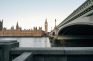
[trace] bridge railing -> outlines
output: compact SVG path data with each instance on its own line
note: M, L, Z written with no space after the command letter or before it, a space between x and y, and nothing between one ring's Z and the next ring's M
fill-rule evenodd
M56 27L59 27L65 24L69 21L73 20L83 15L87 12L91 10L93 9L93 8L89 8L93 6L93 0L88 0L84 2L80 7L73 11L73 13L72 13L64 20ZM89 9L90 9L90 10L89 10Z

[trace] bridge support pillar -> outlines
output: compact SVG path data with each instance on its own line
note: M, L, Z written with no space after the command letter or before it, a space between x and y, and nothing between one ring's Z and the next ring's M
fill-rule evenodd
M57 39L59 38L57 36L53 36L48 39L50 39L51 47L57 47L64 46L64 40Z

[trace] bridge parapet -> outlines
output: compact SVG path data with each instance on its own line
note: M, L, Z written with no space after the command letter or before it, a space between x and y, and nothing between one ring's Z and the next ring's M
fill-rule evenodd
M79 17L92 10L93 10L93 0L88 0L86 1L78 8L74 11L72 12L74 13L72 13L64 20L56 27L58 28L67 23Z

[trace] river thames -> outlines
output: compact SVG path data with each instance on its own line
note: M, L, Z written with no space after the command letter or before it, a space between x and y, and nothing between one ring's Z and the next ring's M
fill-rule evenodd
M47 37L0 37L0 40L17 40L19 43L19 47L51 47L50 44L49 38Z

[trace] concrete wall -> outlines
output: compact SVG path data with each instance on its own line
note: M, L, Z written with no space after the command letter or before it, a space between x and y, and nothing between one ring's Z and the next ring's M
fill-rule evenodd
M20 54L22 54L24 52L31 52L32 53L32 57L31 60L28 61L93 61L93 47L58 47L56 48L16 48L11 50L11 55ZM23 61L25 61L24 59ZM21 59L22 61L22 58Z
M11 48L18 47L19 45L20 44L16 41L15 41L5 40L7 41L3 40L1 41L0 42L0 61L10 61L10 52Z

